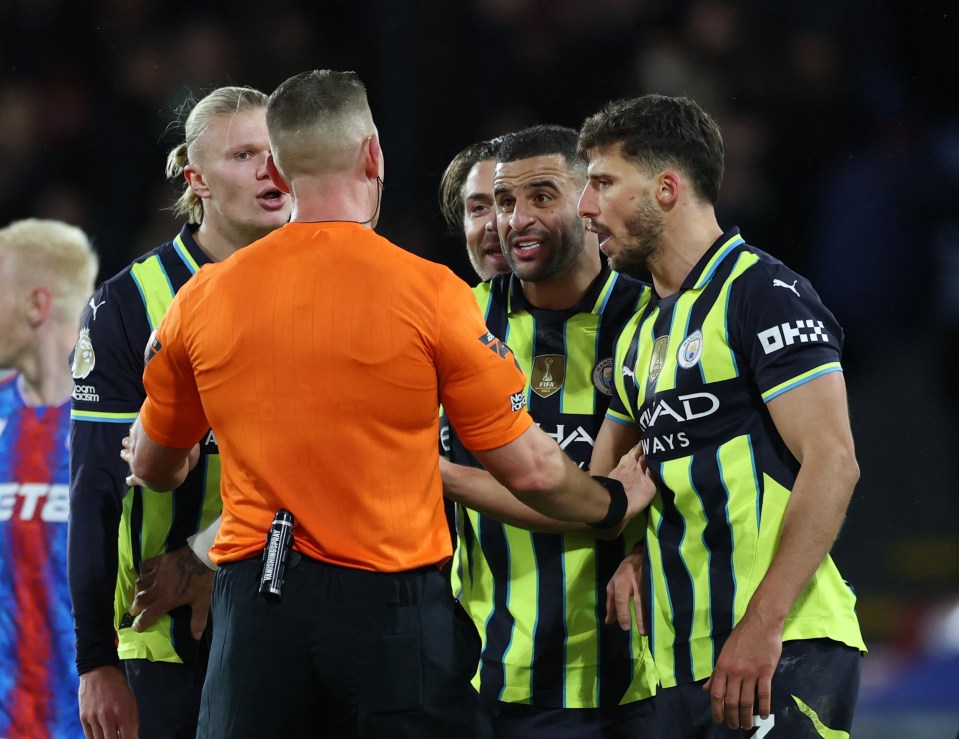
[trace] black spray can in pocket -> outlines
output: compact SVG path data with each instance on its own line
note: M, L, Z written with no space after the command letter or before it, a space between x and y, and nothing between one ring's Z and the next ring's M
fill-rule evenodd
M281 601L283 583L292 548L294 519L293 515L286 509L280 509L276 513L266 538L266 543L263 554L263 563L259 586L259 593L268 600L276 602Z

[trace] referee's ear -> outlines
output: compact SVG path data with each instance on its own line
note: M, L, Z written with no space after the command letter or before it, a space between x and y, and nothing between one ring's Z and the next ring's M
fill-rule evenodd
M289 186L277 168L272 154L269 154L266 164L268 175L275 186L282 192L286 194L290 194L291 190Z
M370 137L366 139L365 150L365 160L364 167L366 176L371 180L383 178L385 169L384 167L383 154L378 137L378 133L374 133Z

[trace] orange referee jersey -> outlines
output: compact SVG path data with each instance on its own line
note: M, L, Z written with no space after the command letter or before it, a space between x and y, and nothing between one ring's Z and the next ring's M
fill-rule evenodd
M212 426L220 449L223 521L211 555L218 564L259 554L275 511L285 506L296 518L295 549L317 559L364 570L399 571L442 562L451 555L438 468L438 405L442 403L466 446L480 450L496 448L518 438L533 423L523 407L525 381L509 351L489 335L470 288L445 267L416 257L356 223L291 223L218 264L207 265L179 292L161 323L144 379L148 395L140 414L144 429L158 444L190 448Z

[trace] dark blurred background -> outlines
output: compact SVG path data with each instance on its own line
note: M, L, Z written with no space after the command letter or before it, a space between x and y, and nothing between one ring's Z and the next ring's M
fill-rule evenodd
M356 69L366 84L386 155L388 183L379 232L474 282L460 239L445 233L436 202L437 181L450 158L465 144L537 122L576 126L608 100L650 92L692 96L717 118L725 135L728 166L718 208L721 226L740 225L746 238L809 277L847 330L845 363L862 478L833 557L860 595L860 615L871 653L865 663L859 723L863 737L901 736L901 726L926 727L926 736L953 736L959 725L959 485L952 464L959 456L959 110L956 5L950 2L850 0L370 0L268 3L111 0L0 0L0 223L28 216L55 217L81 226L93 236L102 260L101 280L177 232L167 208L183 185L164 181L165 154L182 137L177 111L186 99L223 84L250 84L268 93L290 75L311 68Z

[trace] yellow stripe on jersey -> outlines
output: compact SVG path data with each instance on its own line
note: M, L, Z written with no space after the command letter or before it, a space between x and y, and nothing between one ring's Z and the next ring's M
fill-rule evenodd
M737 377L739 373L734 353L730 345L727 319L729 298L734 281L759 260L758 256L750 252L743 252L738 258L729 278L724 283L715 301L708 311L701 328L705 344L712 346L727 346L729 351L723 352L714 351L710 353L709 362L700 362L705 384L717 382Z
M567 320L565 326L565 337L576 337L575 341L565 338L567 370L561 393L561 413L591 415L595 413L596 390L591 371L575 372L569 370L574 367L592 368L596 362L596 341L598 337L600 316L595 313L579 313ZM587 341L584 337L594 336L593 342Z
M532 692L532 672L534 636L538 612L538 605L535 598L529 598L527 594L538 592L539 576L531 532L511 526L503 526L511 571L514 575L509 582L509 593L506 606L515 619L509 645L503 655L503 665L505 672L505 685L499 699L506 702L528 703L528 697ZM516 638L518 630L520 638Z
M175 293L167 275L164 270L159 256L155 255L142 262L134 263L131 267L131 274L140 291L143 300L151 330L155 330L173 299Z
M567 678L576 675L576 683L566 685L566 701L573 705L599 705L599 667L600 661L596 614L597 602L594 571L596 567L595 550L595 538L587 534L567 535L568 546L563 555L564 578L567 585L564 604L566 613L567 637L565 660Z
M534 346L535 321L532 315L525 311L511 315L503 341L509 346L514 342L519 346ZM532 374L533 352L514 352L515 357L526 379L526 390L527 400L530 396L530 378Z
M118 534L118 545L119 563L114 612L118 638L117 652L120 659L146 659L165 662L183 663L173 647L170 636L172 626L170 616L165 614L149 629L141 633L133 632L131 627L120 628L121 619L128 614L134 598L136 573L132 559L133 546L130 525L121 525ZM156 511L156 507L147 505L148 494L167 509L167 520L172 520L173 495L144 490L144 519ZM133 489L128 489L123 501L122 522L128 522L132 519ZM160 541L160 549L148 550L141 539L140 546L141 556L144 551L165 551L164 542ZM141 533L145 538L147 533Z
M757 508L761 499L761 492L758 487L754 457L748 436L739 436L728 441L717 450L717 459L721 483L727 493L727 519L730 533L735 537L733 541L732 564L735 592L733 608L734 617L737 622L743 615L754 591L759 581L736 582L735 577L745 574L751 578L760 571L764 573L769 560L768 556L757 556L760 536L759 512ZM711 663L706 669L707 674L712 668Z

